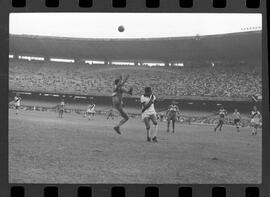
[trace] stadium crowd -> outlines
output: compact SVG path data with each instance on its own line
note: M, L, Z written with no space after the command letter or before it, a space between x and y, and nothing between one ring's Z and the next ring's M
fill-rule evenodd
M9 73L9 87L11 90L28 91L35 91L53 93L80 94L81 95L111 95L113 88L113 82L120 74L125 75L130 74L130 78L126 86L132 86L134 90L134 95L137 96L141 95L145 86L151 86L157 96L162 97L193 96L222 97L241 98L262 93L262 80L260 67L255 65L251 66L243 65L228 66L202 67L199 66L195 67L188 66L184 67L171 67L167 68L163 67L131 66L123 66L91 65L75 63L64 63L43 61L10 60Z

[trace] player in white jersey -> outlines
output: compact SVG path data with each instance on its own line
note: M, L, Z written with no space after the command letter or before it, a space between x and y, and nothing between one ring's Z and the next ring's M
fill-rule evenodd
M156 112L154 107L154 103L156 99L152 92L151 87L147 87L146 86L144 95L141 96L140 101L142 105L142 118L145 124L147 133L147 141L149 142L154 141L152 142L157 142L157 138L158 128ZM150 133L150 120L151 120L154 126L154 130L152 136Z
M92 100L88 107L86 113L88 116L89 121L91 118L92 115L92 121L94 119L96 111L95 113L95 106L96 106Z
M236 125L237 132L240 132L240 129L239 129L241 122L241 115L236 108L233 114L234 122L235 127Z
M65 102L63 98L58 106L59 112L59 118L61 118L62 120L64 111L65 106Z
M252 131L252 135L257 135L257 130L261 124L261 119L262 117L256 106L254 106L252 111L251 114L251 123Z
M174 134L175 128L175 122L177 119L177 115L181 116L180 115L180 111L176 101L172 101L172 102L168 109L166 114L167 120L167 132L169 132L170 122L171 120L172 122L172 131Z
M15 98L14 96L14 102L13 100L15 107L16 111L16 115L18 115L19 109L21 104L21 100L22 100L20 96L18 95L20 94L16 94Z

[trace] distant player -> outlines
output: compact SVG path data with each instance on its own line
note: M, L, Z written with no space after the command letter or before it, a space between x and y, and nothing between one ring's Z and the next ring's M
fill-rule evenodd
M19 109L21 104L21 100L22 100L20 96L18 95L20 94L16 94L15 98L14 96L14 102L13 100L15 107L16 111L16 115L18 115Z
M240 128L239 130L241 122L241 116L237 109L236 108L233 114L234 122L235 127L236 125L237 132L240 132Z
M159 118L160 122L163 122L164 120L165 115L162 111L159 115L160 117Z
M108 111L107 120L110 118L113 120L114 120L114 113L113 109L111 109Z
M121 135L120 128L121 126L127 122L129 118L128 114L124 111L123 107L123 103L122 98L123 100L123 94L125 93L131 95L133 90L131 86L129 90L126 90L124 87L124 86L127 81L129 77L129 75L127 75L125 79L124 78L123 80L121 75L120 78L115 80L114 85L115 83L115 87L113 91L112 98L113 106L118 110L120 114L123 119L120 121L118 125L113 128L119 135Z
M62 99L58 107L59 109L59 118L61 118L62 120L64 111L65 106L65 102L64 99Z
M219 128L219 131L222 131L222 127L224 123L225 117L227 113L227 112L223 107L222 105L218 113L219 119L217 126L214 128L215 133L218 128Z
M142 105L142 118L145 124L147 133L147 141L149 142L153 141L154 142L158 142L157 139L158 128L156 112L154 107L154 103L156 99L152 92L151 87L147 87L146 86L144 95L142 95L140 101ZM154 130L153 135L150 135L150 120L151 120L154 126Z
M257 130L261 124L260 121L261 123L261 119L262 117L256 106L254 106L252 111L251 114L251 123L252 131L252 135L257 135Z
M174 134L175 128L175 123L177 119L177 115L180 116L180 111L176 101L172 101L172 102L168 109L166 114L167 120L167 132L169 132L170 124L171 120L172 122L172 131Z
M95 110L95 106L96 106L93 101L94 100L92 100L87 109L86 113L87 115L89 120L90 120L92 116L92 120L94 120L95 114L96 113Z

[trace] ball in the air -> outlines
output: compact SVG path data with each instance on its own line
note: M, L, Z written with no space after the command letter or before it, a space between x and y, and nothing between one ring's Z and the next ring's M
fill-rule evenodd
M118 29L119 32L124 32L125 30L126 29L122 26L119 26Z

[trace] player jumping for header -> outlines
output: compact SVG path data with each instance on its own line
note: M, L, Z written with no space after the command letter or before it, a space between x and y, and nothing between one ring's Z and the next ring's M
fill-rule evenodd
M168 109L166 114L167 120L167 132L169 132L170 124L171 120L172 122L172 131L174 134L175 128L175 123L177 119L177 113L180 117L180 111L176 101L172 101L172 102Z
M261 119L262 117L256 106L254 106L252 111L251 114L251 123L252 131L252 135L257 135L257 130L259 127L261 123Z
M223 127L225 117L227 113L225 109L223 107L222 105L218 113L219 117L219 120L217 125L214 129L215 133L218 128L219 128L219 131L222 131L222 125Z
M237 109L236 108L233 114L234 122L235 127L236 125L237 132L240 132L240 129L239 129L241 122L241 116Z
M128 114L124 111L123 106L123 100L122 102L123 94L125 93L131 95L133 90L131 86L129 90L126 90L124 87L124 86L127 81L129 77L129 75L127 75L123 80L121 75L116 81L115 79L114 85L115 83L115 88L112 95L112 99L113 105L117 110L123 118L119 123L118 125L113 128L119 135L121 135L120 128L121 126L127 122L129 118Z
M154 103L156 99L156 98L152 93L151 87L147 87L146 86L144 95L142 95L140 100L142 105L142 118L145 124L147 133L147 141L149 142L154 141L152 142L157 142L158 125L157 122L156 112L154 107ZM150 119L154 125L154 131L152 137L150 134Z

